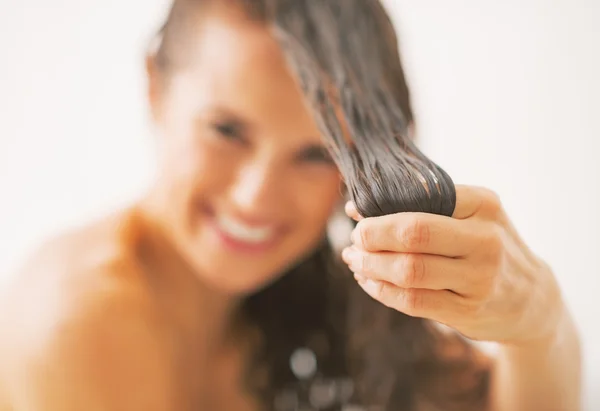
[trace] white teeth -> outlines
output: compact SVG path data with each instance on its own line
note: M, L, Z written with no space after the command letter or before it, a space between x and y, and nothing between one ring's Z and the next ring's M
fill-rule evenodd
M269 239L273 234L273 229L270 227L250 227L243 223L224 215L218 215L217 220L220 229L228 235L238 240L255 243L263 242Z

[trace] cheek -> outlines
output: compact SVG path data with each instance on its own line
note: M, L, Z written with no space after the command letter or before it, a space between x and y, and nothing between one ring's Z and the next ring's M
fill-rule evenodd
M177 192L173 193L176 197L187 199L193 196L200 195L204 196L216 194L227 186L231 175L236 169L232 156L223 155L219 150L209 146L199 138L191 137L181 137L177 141L173 141L170 147L165 171L168 179Z
M302 226L304 230L314 232L320 232L325 229L327 222L341 199L340 188L340 184L341 180L337 172L324 173L318 178L310 179L297 186L298 221L302 222Z

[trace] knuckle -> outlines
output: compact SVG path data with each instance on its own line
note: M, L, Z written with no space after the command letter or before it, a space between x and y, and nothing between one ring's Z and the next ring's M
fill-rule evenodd
M396 308L394 304L394 294L393 294L390 286L386 284L381 283L375 293L374 297L380 302L384 305L390 308Z
M361 220L355 228L358 234L358 237L363 247L368 248L374 244L374 239L375 233L371 225L367 221L369 220Z
M372 272L372 261L369 255L365 253L360 253L358 259L359 263L359 267L358 267L361 273L366 274L371 274Z
M398 296L398 302L403 312L409 315L415 315L421 312L425 309L425 305L423 293L416 289L404 289L406 290L401 290Z
M480 190L482 200L480 208L480 211L489 216L493 218L499 218L503 213L503 205L501 200L498 194L494 191L490 189L486 188L481 188Z
M417 217L413 217L404 227L398 229L397 235L400 242L408 249L416 249L427 245L430 240L430 233L429 226L423 222L421 218Z
M416 287L423 284L426 276L426 269L424 259L420 256L416 254L407 254L402 257L403 263L403 268L400 274L401 280L402 285L409 287Z

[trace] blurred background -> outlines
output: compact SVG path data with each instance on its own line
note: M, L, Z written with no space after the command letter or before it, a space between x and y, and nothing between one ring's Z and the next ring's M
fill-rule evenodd
M421 147L459 183L483 185L498 191L517 228L531 247L553 267L580 328L585 352L585 410L600 410L600 191L600 0L453 0L385 0L397 28L416 110ZM143 57L148 43L165 16L168 0L0 0L0 288L35 245L51 233L85 222L129 202L145 189L153 173L153 150L146 105Z

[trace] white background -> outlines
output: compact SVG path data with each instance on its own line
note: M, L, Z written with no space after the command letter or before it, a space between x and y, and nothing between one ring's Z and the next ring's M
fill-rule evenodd
M600 410L600 364L600 153L600 2L596 0L418 0L387 0L388 7L398 25L406 67L413 92L422 147L460 183L484 185L497 190L516 225L531 247L553 266L584 338L587 411ZM164 15L166 0L0 0L0 284L5 281L35 244L50 233L83 222L130 200L144 189L152 173L152 139L148 130L144 97L143 54L147 42Z

